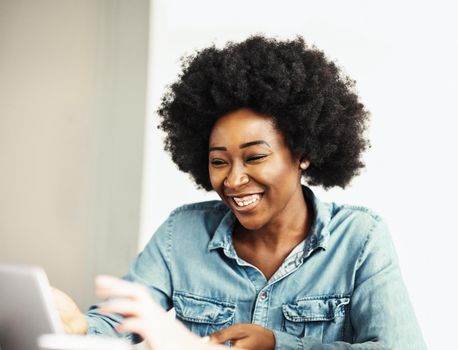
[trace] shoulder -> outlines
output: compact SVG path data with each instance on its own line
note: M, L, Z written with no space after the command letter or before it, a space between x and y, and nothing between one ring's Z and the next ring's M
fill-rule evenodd
M187 204L178 207L172 211L169 217L169 220L173 220L188 219L192 218L194 220L204 219L205 220L217 220L222 218L226 214L229 209L222 201L216 200L211 201L199 202Z
M358 238L363 239L368 236L366 235L380 224L383 220L376 212L364 206L322 201L307 187L303 187L304 195L308 202L313 204L315 215L315 227L317 231L322 232L321 235L325 237L329 235L339 241L341 236L351 239L355 242Z
M374 225L382 221L381 216L374 211L366 207L362 206L347 204L342 204L333 203L329 204L331 213L331 220L338 221L354 222L359 224Z
M363 245L372 235L382 235L387 232L386 224L383 218L373 210L363 206L345 204L329 203L330 214L329 231L331 234L344 235L348 238L353 240L354 243L359 241Z
M213 200L213 201L200 202L182 205L173 210L168 217L156 231L153 235L148 245L155 245L165 247L170 251L172 246L175 248L179 247L183 247L187 249L199 245L206 246L229 209L222 201Z
M211 237L229 210L229 209L222 201L214 200L183 205L172 211L172 212L167 220L167 225L169 229L169 233L175 237L184 235L197 237L197 235Z
M226 212L228 209L226 205L220 200L213 200L209 201L197 202L183 205L178 207L171 212L170 216L178 215L184 213L195 213L214 212L212 213L219 212Z
M354 266L359 266L364 259L368 256L376 257L377 265L385 260L394 261L396 256L387 224L381 216L367 207L354 205L330 203L329 207L331 215L328 227L330 239L328 250L344 251L348 261L353 261Z

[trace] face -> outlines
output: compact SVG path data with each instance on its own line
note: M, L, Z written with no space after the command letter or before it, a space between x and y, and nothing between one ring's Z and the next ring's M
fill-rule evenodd
M241 109L221 117L215 124L210 135L209 146L209 173L212 186L222 199L231 209L242 226L250 230L258 230L282 220L289 220L294 211L294 207L298 205L298 198L303 199L300 183L301 172L300 165L300 160L293 156L286 144L283 135L274 126L270 117L260 115L248 109Z

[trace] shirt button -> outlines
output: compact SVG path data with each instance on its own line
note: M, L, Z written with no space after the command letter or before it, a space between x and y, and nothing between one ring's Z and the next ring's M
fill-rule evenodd
M267 293L266 291L262 291L259 297L260 297L261 300L265 300L267 297Z

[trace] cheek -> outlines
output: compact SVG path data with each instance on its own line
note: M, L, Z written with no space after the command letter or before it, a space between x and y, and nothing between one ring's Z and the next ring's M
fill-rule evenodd
M278 163L274 166L267 166L257 169L256 173L252 175L255 179L259 179L259 182L262 182L267 185L271 185L273 187L279 186L284 188L289 183L296 182L297 174L291 166L284 164Z
M222 176L222 172L213 170L209 166L209 176L210 182L214 190L218 192L218 191L221 187L224 180L224 177Z
M213 176L211 172L210 171L209 176L210 182L213 189L216 190L217 190L217 184L214 174Z

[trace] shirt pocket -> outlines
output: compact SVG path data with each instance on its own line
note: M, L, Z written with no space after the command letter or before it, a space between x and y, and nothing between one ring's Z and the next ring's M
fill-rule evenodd
M281 305L284 317L284 331L289 334L301 337L308 336L320 339L320 341L325 342L337 341L343 339L346 309L350 301L350 297L338 295L340 296L327 296L307 297L298 299L293 303Z
M206 336L218 330L231 326L233 323L236 306L235 304L192 294L183 292L174 292L173 296L173 300L176 316L190 331L200 336Z

